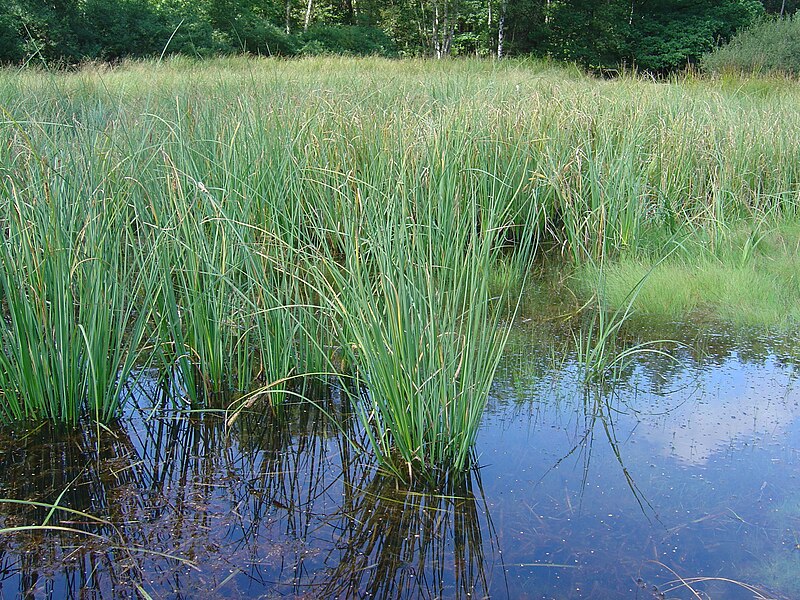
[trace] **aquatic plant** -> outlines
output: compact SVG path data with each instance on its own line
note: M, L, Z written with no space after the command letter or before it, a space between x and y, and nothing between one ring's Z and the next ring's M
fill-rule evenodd
M665 596L678 590L687 590L693 598L701 599L709 595L704 589L707 585L725 589L740 589L756 600L774 600L774 595L754 585L731 578L715 576L681 576L677 571L660 561L651 561L669 573L676 578L659 586L653 586L654 591L660 595ZM640 582L641 587L647 588L646 584Z
M126 191L119 188L114 196L103 195L103 187L115 166L90 155L60 153L52 163L31 146L27 137L18 130L10 142L18 153L14 173L8 173L0 189L3 236L0 242L0 285L5 325L0 332L0 420L8 422L51 420L75 425L87 413L101 423L114 419L127 395L127 387L140 364L142 346L147 338L150 300L154 290L150 257L137 253L136 232L130 227ZM55 134L47 140L57 147L73 135L81 141L82 148L102 145L104 140L77 126L72 132Z
M156 302L156 317L160 326L161 349L165 365L176 368L182 386L192 404L204 405L220 392L245 391L259 379L271 381L283 378L297 367L298 359L293 345L298 326L289 304L297 302L292 295L296 288L291 277L285 276L255 240L251 226L228 215L223 207L208 195L205 202L196 201L194 214L168 213L181 215L176 221L168 220L153 238L153 254L157 256L160 287Z
M414 184L413 175L390 164L366 165L365 172L373 178L368 183L341 174L347 185L332 185L350 210L327 215L322 223L336 223L336 246L322 244L311 262L322 267L317 276L322 302L328 302L344 355L353 366L357 384L353 403L381 465L404 479L435 479L446 472L466 470L496 369L504 348L514 310L509 313L505 300L491 297L489 274L505 251L520 265L528 265L535 247L535 236L514 233L513 198L520 191L494 175L491 167L472 165L467 137L436 137L419 143L413 151L438 155L440 143L450 145L448 151L461 154L463 160L428 171L427 181ZM405 194L387 189L381 181L398 181ZM478 192L486 185L488 194Z
M633 306L637 296L645 284L650 273L648 271L629 291L622 306L612 312L605 307L601 297L592 298L596 304L591 311L591 319L586 327L581 327L573 335L575 357L581 373L580 377L585 385L594 384L602 385L616 380L616 374L626 366L634 356L644 353L653 353L672 359L671 354L658 346L676 342L669 340L649 340L622 348L618 346L619 335L624 325L633 314ZM603 270L600 266L598 289L604 289ZM587 303L581 310L585 309L592 303Z
M298 263L294 228L300 211L276 200L277 188L251 176L270 149L248 137L245 145L236 141L237 129L207 130L178 113L167 123L169 135L160 148L162 163L142 184L150 187L147 200L138 203L139 218L148 224L148 252L155 257L160 281L155 303L155 320L159 327L160 357L165 369L176 374L180 389L194 406L208 406L231 392L242 392L265 383L273 387L269 400L274 406L283 400L282 390L274 387L275 382L286 382L291 375L320 371L321 358L311 356L320 349L316 343L324 334L311 342L307 339L316 323L304 281L292 271ZM249 131L261 122L253 113L243 127ZM223 138L211 143L205 135Z

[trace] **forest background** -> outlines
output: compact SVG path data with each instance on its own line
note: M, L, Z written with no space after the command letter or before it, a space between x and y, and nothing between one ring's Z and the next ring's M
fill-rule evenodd
M414 56L537 56L569 61L593 69L633 68L660 73L691 66L714 47L729 40L737 31L771 15L789 16L797 10L800 0L7 0L0 5L0 63L19 63L34 60L65 66L90 60L115 61L127 58L181 54L199 57L235 53L281 56L326 54L367 54L393 57Z

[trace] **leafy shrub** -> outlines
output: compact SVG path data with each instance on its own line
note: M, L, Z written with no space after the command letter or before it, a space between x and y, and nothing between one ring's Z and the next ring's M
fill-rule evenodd
M800 71L800 17L794 16L789 18L764 20L736 35L729 43L719 47L704 55L702 65L705 70L712 72L733 71L770 73L777 72L798 75Z
M331 53L330 52L323 43L318 40L310 40L305 43L300 50L300 54L304 56L320 56Z
M263 18L251 12L246 12L238 17L231 28L227 33L231 49L248 53L269 56L277 55L286 56L297 54L297 40Z
M674 0L670 2L653 3L647 7L642 7L632 21L628 42L631 58L638 68L662 72L696 63L717 43L731 39L738 32L765 14L760 3L749 0L730 0L685 2Z
M165 46L171 33L152 7L147 3L135 0L88 0L84 5L84 17L80 27L76 27L79 51L82 57L116 60L127 56L140 57L158 54Z
M453 41L452 54L456 56L487 56L489 49L482 42L481 36L477 33L473 32L466 32L455 35Z
M368 26L320 25L315 25L302 34L301 39L305 43L302 52L306 54L320 54L324 53L354 55L371 55L392 56L396 55L396 49L391 39L382 30Z
M20 36L15 25L16 19L9 9L5 7L0 9L0 63L16 62L23 58L23 50Z

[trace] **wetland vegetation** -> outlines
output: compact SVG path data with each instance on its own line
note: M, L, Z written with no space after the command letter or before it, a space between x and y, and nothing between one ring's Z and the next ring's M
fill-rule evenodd
M501 537L515 534L490 519L484 465L492 415L532 415L534 407L558 423L561 409L589 420L573 424L572 449L553 464L586 452L585 478L595 429L610 443L601 463L624 474L620 483L648 519L657 511L626 465L615 424L621 401L633 420L656 409L633 406L639 392L654 402L695 385L686 371L706 331L752 327L741 349L769 340L760 360L783 402L778 418L793 432L793 337L800 324L798 203L800 199L800 91L785 78L687 75L660 82L633 76L599 80L546 61L399 61L327 57L296 60L237 58L197 61L187 58L86 67L72 72L0 70L0 226L1 339L0 408L9 472L27 468L28 453L42 444L60 456L47 491L26 491L10 480L0 487L7 498L31 503L3 514L4 534L33 524L91 533L71 578L97 571L101 588L126 579L123 594L171 593L145 573L171 573L201 590L195 574L205 559L217 569L222 538L194 547L208 526L235 530L240 555L259 556L270 575L244 575L239 562L228 580L214 570L214 587L254 585L300 596L321 589L326 597L503 594L489 574ZM275 561L289 553L313 566L291 582ZM553 556L535 563L562 583L573 566ZM171 523L171 544L156 542L140 521ZM315 547L307 536L315 526L348 541ZM560 531L532 509L552 554ZM311 506L336 488L336 509L326 517ZM287 527L274 556L266 552L275 526ZM213 526L200 523L209 509L225 512ZM8 567L20 589L38 585ZM745 352L728 348L719 363L730 364ZM677 321L684 324L675 344L665 332ZM26 549L23 541L3 547L7 557ZM792 460L774 475L795 477ZM502 403L513 389L525 400ZM567 488L568 514L579 514ZM81 466L66 466L75 451Z

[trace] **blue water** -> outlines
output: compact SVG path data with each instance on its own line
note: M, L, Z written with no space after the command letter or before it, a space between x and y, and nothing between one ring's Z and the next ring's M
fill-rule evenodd
M710 598L800 598L800 398L795 361L778 346L707 335L698 343L670 349L673 359L645 354L603 386L582 386L573 356L536 351L520 332L499 372L476 448L478 468L435 491L400 486L351 445L363 440L336 390L320 400L326 411L294 406L283 419L248 415L226 428L222 414L194 415L157 409L159 390L149 383L137 392L138 402L118 428L67 435L43 430L4 438L0 455L0 495L71 507L87 515L54 512L47 524L87 531L100 537L54 530L0 535L0 589L3 598L221 598ZM3 527L42 523L50 510L2 503L0 515Z

